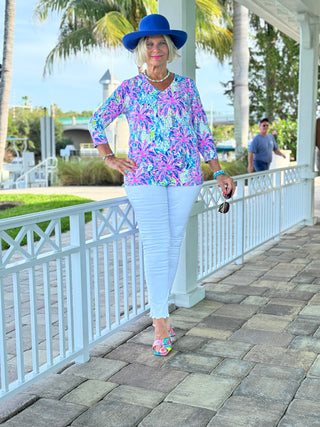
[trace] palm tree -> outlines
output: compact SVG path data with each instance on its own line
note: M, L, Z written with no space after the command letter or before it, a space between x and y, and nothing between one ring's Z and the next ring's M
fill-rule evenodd
M5 10L4 31L3 54L0 87L0 181L6 143L8 124L9 107L10 89L11 84L12 64L13 43L14 35L15 7L15 0L6 0Z
M49 54L45 62L44 74L52 72L53 65L56 59L61 58L65 59L70 56L82 52L90 52L92 48L105 46L114 47L122 45L122 38L126 33L138 30L139 23L142 17L150 13L157 13L157 0L120 0L116 2L112 0L40 0L35 10L35 15L41 22L47 18L49 12L56 12L61 13L60 32L58 43ZM196 0L196 40L199 47L214 53L221 62L231 53L232 37L231 32L220 25L222 21L222 7L217 0Z
M233 76L234 96L234 129L236 144L236 155L239 157L248 144L249 122L249 86L248 82L249 76L249 63L248 32L248 9L240 4L235 0L233 3L233 38L232 61Z
M236 154L238 158L242 154L248 143L249 121L249 87L248 83L249 77L249 63L248 32L248 26L249 20L248 13L248 9L241 5L236 0L219 0L228 14L228 16L232 21L233 40L232 53L232 61L233 79L232 84L234 115L234 131L236 143Z

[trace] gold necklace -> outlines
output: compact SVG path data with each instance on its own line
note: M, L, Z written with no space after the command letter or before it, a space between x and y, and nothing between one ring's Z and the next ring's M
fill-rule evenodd
M170 73L170 72L169 70L167 74L164 78L157 80L151 79L147 74L146 69L144 72L145 77L151 82L154 83L159 83L164 81L169 77Z

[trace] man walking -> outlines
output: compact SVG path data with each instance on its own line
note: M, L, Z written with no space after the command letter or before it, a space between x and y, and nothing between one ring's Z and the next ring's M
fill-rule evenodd
M260 133L254 137L249 147L248 156L248 172L252 173L254 169L256 172L261 171L268 170L270 166L272 159L272 152L285 158L285 155L280 151L276 142L272 134L268 134L269 121L268 118L264 118L259 121L259 127Z

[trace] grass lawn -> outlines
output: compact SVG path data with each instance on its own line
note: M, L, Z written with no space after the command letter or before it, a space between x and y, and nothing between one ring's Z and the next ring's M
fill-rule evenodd
M1 195L0 191L0 202L23 202L19 205L5 210L0 210L0 220L18 216L60 208L85 203L91 202L94 200L71 195L41 195L27 194ZM62 232L68 231L70 229L69 218L67 217L61 219L61 226ZM20 230L20 228L14 228L5 231L14 239ZM45 231L50 221L45 221L37 224L43 231ZM0 246L4 249L9 247L6 241L0 239ZM85 221L87 222L91 220L91 214L90 212L85 215ZM39 236L35 234L35 240L39 240ZM22 244L26 243L26 239L23 239Z

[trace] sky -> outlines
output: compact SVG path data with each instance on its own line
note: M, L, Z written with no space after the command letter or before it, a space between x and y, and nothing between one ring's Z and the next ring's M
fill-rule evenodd
M132 54L123 48L115 50L99 49L89 54L69 58L55 63L52 74L43 78L45 59L57 42L58 38L59 19L57 15L50 16L44 23L40 23L35 20L33 13L38 0L16 0L16 14L13 56L13 67L11 87L10 105L22 105L22 97L26 96L31 100L32 106L41 106L49 108L53 102L63 111L76 111L93 110L102 102L102 87L99 81L108 68L120 82L137 74L137 68ZM229 100L223 93L224 89L220 82L226 82L232 79L231 69L228 64L220 65L213 55L197 52L197 65L201 68L196 71L196 82L205 109L216 114L233 113ZM3 40L3 29L5 1L0 0L0 58L2 58Z

